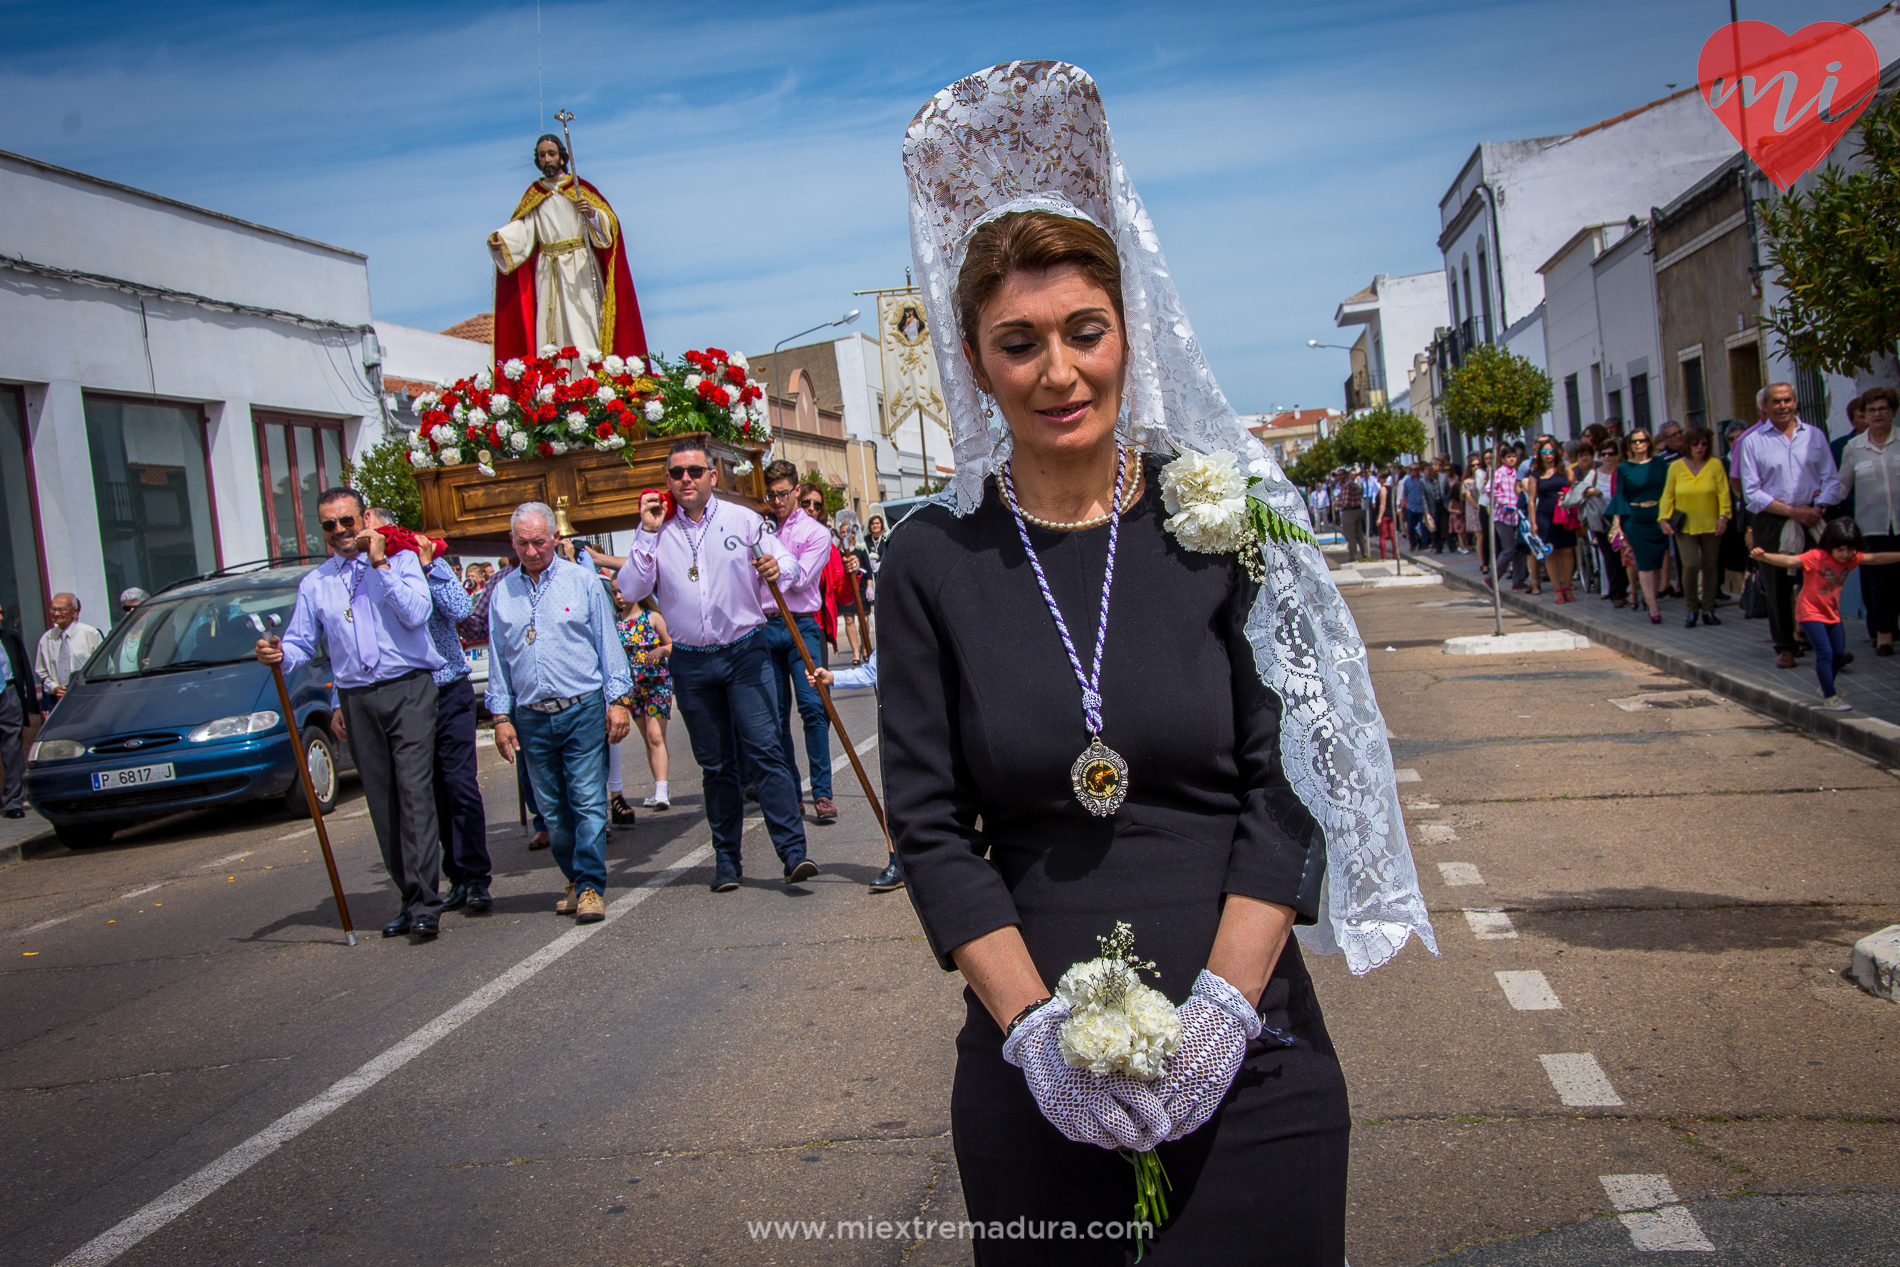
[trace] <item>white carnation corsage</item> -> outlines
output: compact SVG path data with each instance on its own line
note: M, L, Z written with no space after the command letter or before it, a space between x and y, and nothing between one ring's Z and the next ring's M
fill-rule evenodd
M1261 551L1268 541L1284 544L1295 541L1317 544L1314 534L1249 494L1262 479L1243 470L1234 454L1224 449L1208 454L1185 452L1162 468L1160 475L1164 506L1170 517L1163 524L1188 550L1211 553L1237 553L1254 581L1264 581L1265 571Z
M1165 1075L1167 1058L1182 1042L1178 1012L1164 994L1140 982L1140 971L1156 972L1154 964L1134 958L1134 936L1129 923L1119 921L1110 935L1098 938L1102 956L1070 966L1056 986L1056 998L1071 1011L1058 1030L1059 1051L1067 1064L1100 1075L1118 1073L1149 1083ZM1123 1150L1121 1154L1135 1169L1137 1189L1133 1227L1157 1227L1169 1217L1165 1193L1171 1186L1160 1158L1152 1151ZM1144 1248L1137 1230L1137 1262Z

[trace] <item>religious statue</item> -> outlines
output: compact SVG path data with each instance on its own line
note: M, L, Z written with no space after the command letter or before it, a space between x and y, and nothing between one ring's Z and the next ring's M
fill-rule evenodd
M509 223L490 235L487 242L497 270L494 317L494 353L497 364L516 357L530 357L547 345L625 356L645 355L646 343L619 222L610 205L594 186L571 173L569 149L559 136L541 135L535 146L535 164L544 175L528 188Z

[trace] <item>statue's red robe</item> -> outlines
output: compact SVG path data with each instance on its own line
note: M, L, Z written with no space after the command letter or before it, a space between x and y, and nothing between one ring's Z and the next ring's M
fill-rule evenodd
M623 227L605 198L587 181L574 176L564 195L584 199L611 217L615 228L613 245L605 250L593 248L603 282L599 351L622 356L645 355L648 347L626 256ZM514 271L495 275L494 354L497 365L514 357L531 358L536 354L534 281L539 253L538 249ZM539 180L530 186L510 219L521 219L545 198L552 196Z

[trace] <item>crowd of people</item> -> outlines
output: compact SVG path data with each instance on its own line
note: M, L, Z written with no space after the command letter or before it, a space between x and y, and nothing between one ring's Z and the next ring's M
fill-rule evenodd
M509 520L510 557L461 570L446 555L446 544L411 533L348 487L322 493L318 508L332 557L304 577L284 636L258 640L256 658L291 669L328 651L337 695L332 730L352 746L372 825L402 908L382 934L434 936L445 911L485 912L493 907L487 825L476 765L478 711L467 650L485 645L489 676L481 702L492 716L497 753L516 765L523 806L536 820L528 848L549 848L567 884L554 910L585 924L606 918L606 846L611 826L633 826L637 814L627 799L619 745L638 730L654 785L645 808L670 809L666 731L677 703L698 761L717 856L713 892L733 891L743 878L740 838L745 797L758 800L788 884L818 873L806 850L804 788L810 786L813 822L834 823L828 720L816 689L843 624L854 658L869 653L868 615L884 526L833 536L822 485L801 481L790 463L765 468L769 516L715 496L718 472L697 442L683 441L668 456L666 491L645 492L633 547L625 558L561 536L554 511L538 502L520 505ZM83 661L83 635L69 632L78 605L56 602L55 623L40 651L54 668ZM800 780L790 720L795 704L802 720L808 777ZM892 859L871 887L887 892L903 885ZM818 672L806 672L800 640Z
M1485 581L1537 596L1549 585L1555 604L1573 603L1590 594L1660 625L1666 600L1680 600L1684 627L1721 626L1718 601L1738 601L1745 615L1766 617L1778 668L1793 669L1801 656L1812 655L1825 709L1844 711L1852 706L1837 692L1837 674L1852 658L1842 634L1842 606L1864 613L1867 642L1876 656L1891 656L1900 617L1900 567L1889 556L1900 547L1900 448L1891 444L1898 392L1876 386L1846 405L1849 433L1830 441L1825 430L1801 419L1794 387L1776 382L1758 393L1756 422L1727 421L1715 429L1668 420L1655 431L1614 420L1584 428L1581 438L1563 442L1548 434L1473 455L1462 470L1444 458L1389 469L1341 468L1307 493L1316 521L1338 526L1350 561L1369 556L1368 533L1376 530L1379 552L1481 553Z

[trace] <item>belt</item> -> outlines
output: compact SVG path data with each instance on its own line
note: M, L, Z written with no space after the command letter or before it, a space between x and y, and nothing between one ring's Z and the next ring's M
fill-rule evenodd
M540 248L541 252L546 255L560 255L580 250L584 248L586 244L582 238L573 238L543 244Z
M413 668L395 676L382 679L360 686L337 688L340 695L354 694L410 680L420 675L426 675L433 678L433 671L422 668Z
M714 653L740 645L757 635L763 626L752 629L738 638L728 642L705 646L693 646L677 642L674 643L675 651L685 651L706 654Z
M1638 501L1629 503L1631 506L1637 508L1649 508L1659 506L1659 500L1652 500L1648 501Z
M802 617L816 617L818 611L814 611L808 612L793 612L792 615L794 619ZM782 616L775 610L766 614L767 621L782 621Z
M539 701L523 705L523 707L545 714L559 713L579 704L598 692L586 692L572 697Z

